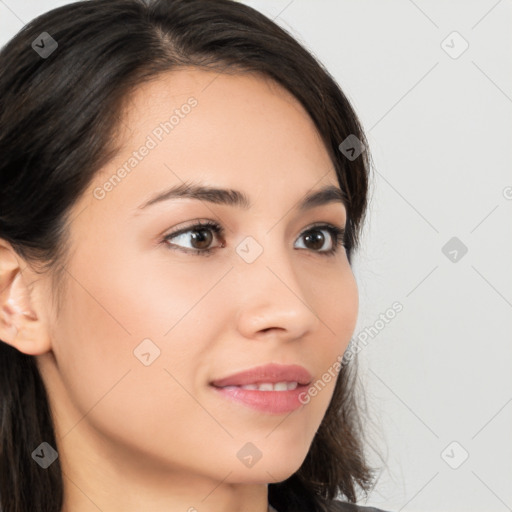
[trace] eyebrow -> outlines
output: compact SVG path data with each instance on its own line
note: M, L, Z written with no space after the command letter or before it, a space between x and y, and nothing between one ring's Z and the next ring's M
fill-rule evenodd
M155 195L139 206L137 210L141 210L153 205L161 202L179 198L186 198L199 200L217 204L221 204L241 208L247 211L251 206L250 198L243 192L232 189L226 189L213 187L198 183L184 183L173 187ZM296 208L300 211L304 211L319 206L335 202L340 203L345 207L347 196L340 188L330 185L306 194Z

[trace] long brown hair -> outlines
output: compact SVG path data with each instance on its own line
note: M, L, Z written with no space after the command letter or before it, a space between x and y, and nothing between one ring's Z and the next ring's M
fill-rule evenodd
M259 12L233 0L93 0L76 2L51 11L32 20L0 50L0 234L26 261L39 264L42 271L51 271L55 291L64 283L60 278L66 260L70 209L92 181L97 170L109 160L124 101L138 86L164 72L187 66L227 73L259 72L279 83L299 100L314 122L334 164L339 184L346 197L347 219L345 243L349 263L357 245L367 206L370 159L367 142L359 120L343 92L321 63L282 28ZM63 483L59 458L45 471L32 461L31 452L44 440L57 447L47 394L33 356L24 354L0 341L0 512L60 512L63 501ZM281 512L326 510L328 502L337 496L356 503L358 490L368 491L374 475L366 463L360 407L355 390L356 367L354 361L341 367L331 402L301 468L284 482L269 484L269 501ZM338 147L349 136L355 136L367 149L356 158L348 158ZM56 50L43 56L32 45L45 32L59 44Z

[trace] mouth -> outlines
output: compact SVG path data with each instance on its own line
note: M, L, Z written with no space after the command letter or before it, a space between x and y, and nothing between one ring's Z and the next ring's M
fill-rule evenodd
M292 387L296 384L297 386L310 384L312 380L312 376L308 370L302 366L297 364L289 365L272 363L255 367L209 382L216 387L221 387L234 386L238 387L251 386L257 386L256 388L246 388L249 389L258 389L262 391L286 391L290 385ZM273 385L276 389L268 387ZM262 390L258 386L263 386Z
M221 386L212 385L218 388L227 390L240 389L265 392L274 391L280 392L287 391L295 390L298 386L305 386L295 381L289 382L283 381L274 383L270 382L264 382L260 383L250 384L239 386L235 385Z
M313 379L311 374L301 365L283 365L273 363L262 366L255 367L208 383L214 391L224 399L265 413L274 414L289 413L306 404L301 399L307 392L309 386Z

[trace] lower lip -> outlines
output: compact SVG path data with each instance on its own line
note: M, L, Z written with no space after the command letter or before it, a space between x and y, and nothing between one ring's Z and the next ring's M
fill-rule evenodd
M223 396L227 398L241 403L259 411L268 413L277 414L289 413L304 405L299 398L302 393L307 392L308 385L298 385L296 389L284 391L268 391L250 390L241 388L226 388L210 386Z

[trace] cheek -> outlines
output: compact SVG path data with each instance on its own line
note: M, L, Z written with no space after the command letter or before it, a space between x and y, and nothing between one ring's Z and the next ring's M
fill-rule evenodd
M183 305L183 296L175 285L171 293L165 283L152 281L119 265L106 272L83 273L70 282L62 310L59 315L54 350L64 390L61 402L57 406L65 419L62 429L64 433L75 430L75 436L88 425L110 439L125 445L138 445L140 449L155 456L173 437L185 427L184 422L175 424L178 410L180 418L198 415L198 405L184 390L191 388L191 376L196 374L194 365L199 361L202 348L198 342L191 343L183 328L190 328L187 316L179 321L197 298L197 294L185 295L187 304ZM143 364L145 353L149 353L150 365ZM188 426L191 432L196 428Z
M350 266L346 260L338 272L332 272L329 279L322 279L323 289L318 288L314 292L315 310L324 324L326 335L326 340L325 353L330 355L332 360L346 349L355 329L358 314L359 302L358 288Z
M141 375L141 382L151 385L151 379L156 378L157 391L151 389L151 397L158 396L163 383L169 384L171 377L165 372L166 368L180 376L180 381L195 374L194 367L199 362L208 342L207 330L213 328L224 302L217 300L204 300L226 270L221 268L196 275L190 265L169 260L164 248L158 257L132 252L136 250L125 243L116 247L112 241L109 252L99 248L94 252L91 247L104 247L101 243L89 244L82 253L77 255L69 269L70 276L63 309L59 314L55 353L63 361L62 370L72 386L87 399L89 394L97 399L110 388L131 368L146 371L145 376ZM151 364L146 366L143 362L148 351ZM82 382L88 382L88 388L83 390Z
M326 334L322 348L321 363L319 367L324 370L319 376L317 402L321 403L320 407L326 409L333 392L339 373L339 364L353 335L357 320L359 304L359 298L357 284L347 261L341 272L330 281L324 293L318 295L319 299L318 310L324 313L319 315L325 325Z

